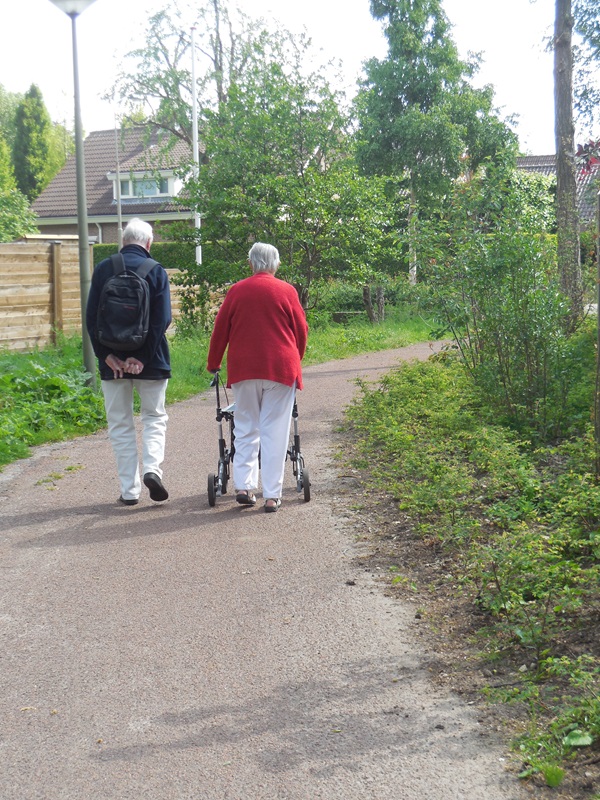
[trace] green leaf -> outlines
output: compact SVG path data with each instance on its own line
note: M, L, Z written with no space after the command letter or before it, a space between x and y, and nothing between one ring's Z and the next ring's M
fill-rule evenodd
M563 739L563 743L565 746L576 747L581 747L590 746L594 740L590 734L579 730L574 730Z

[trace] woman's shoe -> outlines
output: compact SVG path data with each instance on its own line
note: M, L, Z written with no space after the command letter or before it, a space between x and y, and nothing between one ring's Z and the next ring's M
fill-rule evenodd
M246 490L238 490L235 498L237 503L243 505L256 505L256 498L253 492Z
M277 511L281 504L281 499L277 498L267 498L265 501L264 510L268 513L273 513Z

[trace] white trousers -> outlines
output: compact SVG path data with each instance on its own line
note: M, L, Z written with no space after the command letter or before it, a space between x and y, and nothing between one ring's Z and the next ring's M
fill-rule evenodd
M122 497L126 499L139 498L141 486L136 433L133 408L133 392L135 387L141 401L142 443L142 454L143 474L153 472L162 478L161 466L164 459L166 427L168 418L165 408L165 398L168 380L115 379L101 381L107 418L109 436L115 456Z
M235 401L235 453L233 461L233 479L236 490L254 490L258 488L259 454L260 453L263 498L281 498L285 463L288 446L291 416L295 394L295 387L267 380L257 379L231 384Z

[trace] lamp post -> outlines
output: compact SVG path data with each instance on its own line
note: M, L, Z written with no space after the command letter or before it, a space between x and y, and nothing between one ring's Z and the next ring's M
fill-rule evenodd
M83 145L79 84L76 29L76 18L95 0L49 0L72 19L72 41L73 63L75 122L76 167L77 185L77 204L81 314L83 353L83 358L85 369L91 375L89 383L95 388L96 384L96 361L85 321L86 306L91 282L89 250L87 207Z
M197 180L199 176L199 155L198 132L197 90L195 66L195 48L194 35L195 27L191 27L191 62L192 68L191 72L192 82L192 126L193 142L194 178ZM201 228L201 217L196 206L194 218L197 239L196 252L196 264L202 265L202 248L199 239L199 235Z
M116 189L117 211L117 228L118 250L122 250L123 242L122 211L121 192L120 162L119 147L119 140L116 116L115 119L115 138L116 160Z

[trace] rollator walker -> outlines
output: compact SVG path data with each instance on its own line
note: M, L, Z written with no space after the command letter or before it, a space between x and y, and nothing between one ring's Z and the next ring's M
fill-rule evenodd
M226 389L217 370L210 385L215 387L216 393L216 420L218 428L218 449L219 453L217 471L208 475L208 502L211 507L215 507L217 498L227 494L228 485L231 477L231 467L235 454L235 403L229 404ZM310 479L301 450L298 421L299 413L295 398L292 413L292 431L286 457L291 463L298 494L303 494L304 501L308 502L311 498ZM224 390L227 406L221 407L220 387Z

